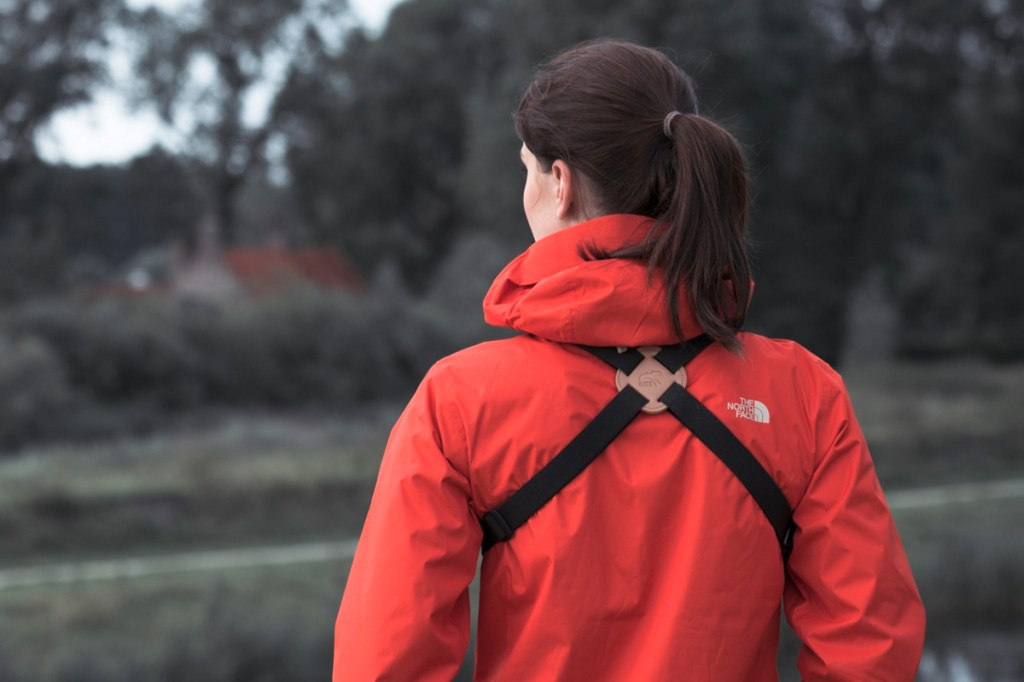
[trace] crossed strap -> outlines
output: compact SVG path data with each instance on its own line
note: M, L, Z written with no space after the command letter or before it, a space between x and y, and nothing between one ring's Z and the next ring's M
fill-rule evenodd
M516 530L586 468L648 404L648 399L632 386L626 383L617 394L571 442L535 475L498 507L487 512L481 520L484 535L483 548L485 552L496 543L508 540ZM679 383L673 381L657 400L714 453L747 488L771 524L780 544L784 559L790 553L795 529L789 504L781 490L757 459L716 416ZM711 343L711 338L703 335L678 345L663 347L652 357L673 375ZM586 350L626 375L630 375L646 357L635 348L620 350L610 347L581 346Z

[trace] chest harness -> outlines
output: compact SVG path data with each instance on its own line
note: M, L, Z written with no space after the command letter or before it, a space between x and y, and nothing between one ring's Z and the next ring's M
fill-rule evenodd
M582 347L617 370L615 382L620 391L573 440L536 474L499 506L487 512L481 520L484 534L483 551L510 538L517 529L587 467L640 412L655 413L669 411L719 458L744 485L760 507L773 528L785 559L790 554L795 528L788 500L768 473L748 448L739 441L727 426L685 388L687 381L685 366L711 343L711 338L704 335L675 346L619 349L609 347Z

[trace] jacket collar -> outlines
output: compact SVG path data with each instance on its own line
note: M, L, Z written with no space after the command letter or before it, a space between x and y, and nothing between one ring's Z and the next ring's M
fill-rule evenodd
M604 346L664 345L679 342L666 311L663 289L656 273L652 277L645 263L622 259L587 260L580 253L580 247L594 246L604 251L638 243L644 239L655 223L651 218L634 215L608 215L567 228L535 242L499 274L484 299L484 317L489 324L509 328L553 341ZM699 335L701 330L687 303L686 293L680 290L680 310L685 338Z
M580 246L593 246L600 250L611 250L639 243L646 237L654 222L651 218L635 215L610 215L593 219L558 231L534 243L516 260L520 262L518 281L522 284L535 284L570 267L587 262L579 253Z

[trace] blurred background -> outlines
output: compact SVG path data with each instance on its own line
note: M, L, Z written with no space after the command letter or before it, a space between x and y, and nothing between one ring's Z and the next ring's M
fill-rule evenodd
M746 146L754 178L752 224L757 287L750 324L753 331L796 339L840 369L851 390L931 618L921 682L1024 681L1024 234L1024 1L1004 0L414 0L347 4L342 0L0 0L0 681L54 682L320 680L329 674L333 620L389 428L425 370L441 355L497 334L482 325L479 300L501 266L529 244L511 110L537 63L581 39L611 35L663 48L697 79L704 113L727 125ZM783 680L794 680L795 642L786 635L779 664Z

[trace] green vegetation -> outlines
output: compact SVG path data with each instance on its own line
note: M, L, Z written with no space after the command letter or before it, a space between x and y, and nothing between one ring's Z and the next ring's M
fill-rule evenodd
M0 619L6 624L0 646L0 677L7 682L54 680L64 682L126 682L130 680L224 682L246 680L312 681L325 678L330 668L332 627L346 572L345 565L315 564L306 566L239 570L214 574L188 574L140 579L128 582L105 582L0 592Z
M0 310L0 457L25 446L47 441L81 442L124 437L163 429L177 421L194 422L224 409L309 409L325 412L347 412L366 402L405 400L433 362L458 348L499 333L485 329L478 310L485 289L509 254L480 239L464 244L440 267L436 286L415 299L400 286L384 282L364 294L295 287L267 297L222 306L169 296L134 298L81 297L41 299Z
M977 360L962 359L954 361L889 363L851 368L844 376L860 422L869 442L880 480L886 488L905 488L955 482L999 479L1024 475L1024 420L1019 419L1019 406L1024 403L1024 367L1017 365L999 365Z
M965 631L1008 630L1019 629L1024 621L1024 567L1020 559L1024 554L1024 526L1019 522L1024 516L1024 499L951 504L943 507L898 511L895 516L929 614L929 636L939 643L954 643L958 634Z
M387 433L397 414L395 407L375 407L343 414L285 415L268 413L226 414L208 424L88 446L52 446L22 453L19 457L0 460L0 558L6 562L135 551L164 551L176 547L210 546L355 536L360 528Z
M40 447L0 461L0 560L8 566L92 557L155 554L181 550L354 537L360 528L387 433L397 414L395 406L380 406L339 414L226 413L169 431L94 445ZM332 624L348 568L343 562L179 574L0 591L0 678L7 682L118 682L132 680L322 680L330 665Z
M1024 130L1022 0L974 2L823 0L696 2L578 0L409 0L396 6L384 31L374 36L354 25L343 3L314 0L198 0L174 11L111 0L8 0L0 27L0 292L0 301L13 302L108 278L143 253L189 243L198 215L216 215L228 246L262 243L272 234L297 245L338 246L370 282L384 269L395 266L416 292L429 285L445 257L463 240L483 234L520 246L529 238L521 215L518 146L508 115L535 65L569 44L603 35L663 47L697 78L704 113L728 124L749 151L754 183L758 292L753 313L761 330L796 338L826 359L841 357L849 297L870 269L881 269L898 313L896 348L915 357L975 353L1006 360L1022 357L1024 295L1016 277L1024 246L1020 224L1024 162L1016 152ZM130 47L133 78L115 84L181 130L183 143L171 150L153 150L120 167L66 168L39 159L39 133L57 115L95 94L117 58L104 50L111 43ZM262 117L249 109L254 98L268 102Z

